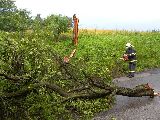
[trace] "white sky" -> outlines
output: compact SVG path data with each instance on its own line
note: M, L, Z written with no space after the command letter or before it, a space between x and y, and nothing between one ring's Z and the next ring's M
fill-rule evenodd
M31 16L36 16L36 14L41 14L41 17L45 17L52 14L60 14L65 15L71 17L75 13L80 20L79 26L82 28L87 28L108 29L117 29L138 30L147 30L160 29L160 0L15 0L16 2L16 7L26 9L32 13Z

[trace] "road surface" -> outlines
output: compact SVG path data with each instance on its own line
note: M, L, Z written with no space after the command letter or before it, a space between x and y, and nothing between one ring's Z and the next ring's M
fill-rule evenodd
M94 120L160 120L160 97L157 96L153 98L147 97L149 96L143 97L133 97L121 96L117 95L116 98L115 104L111 110L97 114L93 119ZM145 72L136 74L134 78L121 77L119 78L114 79L114 82L120 86L124 87L128 87L132 88L140 84L150 83L155 90L160 92L160 69L155 69L157 70L152 70Z

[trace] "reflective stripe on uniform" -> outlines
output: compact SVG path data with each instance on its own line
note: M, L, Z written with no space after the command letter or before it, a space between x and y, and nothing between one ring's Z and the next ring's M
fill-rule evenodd
M134 73L136 71L129 71L129 73Z
M136 62L138 60L130 60L132 61L128 61L131 62Z
M132 53L127 55L130 55L128 56L136 55L136 53Z

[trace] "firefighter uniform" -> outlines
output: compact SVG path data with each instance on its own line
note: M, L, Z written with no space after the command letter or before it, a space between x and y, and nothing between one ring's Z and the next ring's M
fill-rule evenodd
M136 51L130 43L127 43L126 46L126 51L125 55L129 56L128 57L129 67L128 65L129 69L129 72L128 77L131 77L129 78L134 77L135 70L136 66L136 60L137 62L136 57Z

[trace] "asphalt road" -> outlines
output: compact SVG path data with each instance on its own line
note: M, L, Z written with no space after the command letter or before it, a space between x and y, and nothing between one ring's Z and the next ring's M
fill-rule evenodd
M143 97L135 97L119 96L120 95L116 96L116 100L115 104L111 110L97 114L93 119L94 120L160 120L160 97L157 96L153 98L147 97L149 96ZM130 78L124 77L114 79L114 82L120 86L133 88L134 87L137 85L147 83L151 84L155 91L160 92L160 69L155 69L157 70L153 70L141 73L136 74L134 78Z

